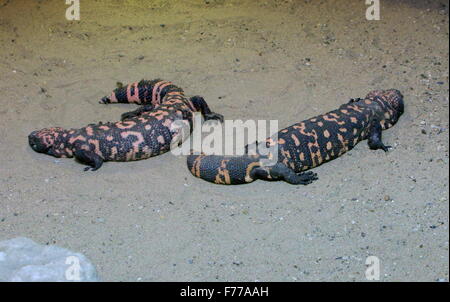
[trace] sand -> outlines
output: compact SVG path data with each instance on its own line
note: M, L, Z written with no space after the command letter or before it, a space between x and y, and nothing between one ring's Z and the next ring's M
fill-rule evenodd
M65 1L0 0L0 241L22 235L42 244L53 244L83 253L92 261L103 281L365 281L366 258L372 255L380 258L380 281L449 281L449 197L448 188L449 160L448 1L381 1L381 21L366 21L364 1L238 1L234 0L136 1L81 1L80 21L65 20ZM135 109L132 105L99 105L98 100L115 88L116 82L131 82L142 79L169 79L183 88L188 95L203 95L212 109L230 119L278 119L280 128L336 108L353 97L361 97L374 89L398 88L405 95L406 111L396 126L383 133L384 141L394 147L390 152L370 151L365 141L342 157L315 169L320 179L309 186L295 186L282 182L270 183L262 181L231 187L211 184L193 177L187 169L185 159L168 153L147 160L124 163L106 163L98 172L83 172L83 166L72 159L58 159L33 152L26 142L30 131L50 126L80 127L93 122L118 120L121 113Z

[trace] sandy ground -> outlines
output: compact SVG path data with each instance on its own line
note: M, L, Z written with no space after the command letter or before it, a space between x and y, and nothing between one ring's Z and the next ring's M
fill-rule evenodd
M375 254L381 261L381 281L449 281L449 219L448 166L449 160L448 1L381 1L381 21L366 21L364 1L231 1L227 0L143 1L81 1L81 21L65 20L65 1L0 0L0 203L0 240L23 235L43 244L54 244L83 253L94 263L102 280L112 281L365 281L366 257ZM350 98L363 96L372 89L397 88L405 95L406 111L397 125L383 134L385 142L394 146L392 152L370 151L365 141L341 158L315 169L321 179L308 186L293 186L283 182L271 183L261 181L234 187L214 185L192 177L186 167L185 158L168 154L142 161L125 163L106 163L98 172L83 172L83 166L70 159L59 159L35 153L27 146L27 135L34 130L49 126L80 127L92 122L117 120L121 113L134 109L131 105L101 106L97 101L113 89L117 81L127 82L158 77L173 81L185 89L186 93L203 95L213 109L229 119L278 119L280 128L335 108Z

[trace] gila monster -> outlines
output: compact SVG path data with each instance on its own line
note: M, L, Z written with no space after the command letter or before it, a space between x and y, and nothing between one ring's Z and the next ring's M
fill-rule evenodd
M338 157L354 147L359 142L368 138L368 146L374 150L381 149L386 152L390 146L385 146L381 139L382 130L388 129L394 125L404 111L403 95L397 90L392 89L388 90L376 90L371 92L363 99L351 99L348 103L341 105L338 109L295 124L279 131L276 138L272 136L265 141L266 147L273 146L278 152L278 158L272 166L262 164L260 159L275 157L269 152L267 156L257 152L251 156L248 151L242 156L197 155L193 154L189 155L187 159L188 168L193 175L207 181L219 184L239 184L250 183L257 179L270 180L283 180L291 184L309 184L318 178L316 174L310 171L304 171L313 168Z
M101 103L133 103L143 105L134 111L122 114L122 119L118 122L91 124L79 129L64 129L60 127L45 128L41 130L34 131L28 136L29 144L34 151L58 157L74 157L79 161L88 165L85 169L94 171L100 168L104 161L127 161L144 159L164 153L170 150L171 143L175 139L180 138L180 128L171 129L171 125L178 120L183 120L183 123L189 123L192 130L192 120L195 112L200 112L205 120L215 119L223 122L223 117L219 114L211 112L205 100L198 95L187 99L182 89L167 81L157 80L147 81L142 81L119 87L112 92L111 96L102 98Z

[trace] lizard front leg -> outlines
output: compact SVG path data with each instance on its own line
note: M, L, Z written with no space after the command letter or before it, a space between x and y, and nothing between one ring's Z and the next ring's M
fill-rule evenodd
M103 159L97 154L91 151L83 150L76 150L74 153L74 157L81 162L86 164L90 166L85 168L84 171L89 171L87 170L95 171L99 169L102 165L103 163Z
M381 149L386 152L391 148L393 147L390 146L386 146L382 141L382 128L380 123L378 119L376 119L372 121L369 132L368 140L368 144L370 149L375 150Z

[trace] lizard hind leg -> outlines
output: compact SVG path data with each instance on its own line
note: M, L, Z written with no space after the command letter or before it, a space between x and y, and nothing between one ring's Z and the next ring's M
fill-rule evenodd
M138 117L144 113L145 112L153 111L154 107L152 104L147 104L140 107L133 111L126 112L121 115L121 121L123 121L127 119L131 119L137 117Z
M194 96L190 98L191 102L196 109L201 112L205 120L205 121L210 120L217 120L221 122L222 123L224 122L224 118L223 115L211 111L209 107L203 97L199 96Z
M221 122L222 123L224 122L224 118L221 114L213 112L209 112L211 113L204 114L204 117L205 121L212 120L216 120Z
M84 168L84 171L89 171L87 170L95 171L99 169L102 165L103 163L103 159L97 154L91 151L81 150L76 150L74 153L74 157L79 161L82 163L89 165L89 167Z
M296 173L291 169L285 165L281 163L276 163L275 165L267 169L261 168L255 169L255 178L267 180L283 180L291 184L296 184L294 185L301 184L306 185L311 183L318 178L316 173L310 171L306 172Z

